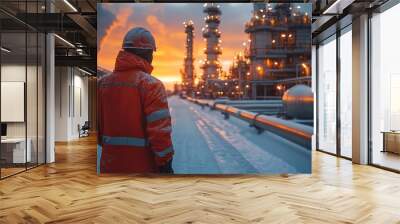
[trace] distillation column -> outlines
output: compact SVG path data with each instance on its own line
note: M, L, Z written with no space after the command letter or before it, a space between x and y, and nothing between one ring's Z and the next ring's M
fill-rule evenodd
M190 94L193 92L194 74L194 69L193 60L194 62L193 53L193 46L194 30L194 26L192 21L191 20L187 22L184 22L186 37L186 56L184 60L184 70L182 80L183 86L183 90L184 90L188 93L186 94Z
M212 3L205 3L203 11L206 15L205 20L205 26L202 30L203 32L203 36L206 41L206 47L204 52L206 55L206 59L201 67L203 70L203 74L202 81L205 85L205 91L210 92L209 86L212 81L218 79L221 71L221 66L218 60L218 56L221 54L220 39L221 32L217 29L220 23L220 18L221 12L219 8L220 6L216 4Z

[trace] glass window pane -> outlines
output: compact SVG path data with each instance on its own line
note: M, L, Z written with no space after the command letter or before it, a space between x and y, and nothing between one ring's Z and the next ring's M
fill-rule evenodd
M26 82L26 32L3 32L1 35L1 48L7 50L1 50L1 122L5 131L2 133L1 148L1 169L2 177L8 176L21 171L25 170L25 162L30 160L30 144L26 142L25 100ZM28 145L28 152L26 149Z
M372 163L398 170L400 170L400 114L399 109L400 83L400 69L398 57L398 53L400 49L398 30L392 27L398 27L398 21L400 21L400 3L390 9L374 16L371 21L372 23L372 55L372 72L371 83L372 87L371 100L371 119L372 123L371 127L372 139ZM388 132L385 139L383 132ZM394 134L390 131L397 131Z
M1 84L2 101L0 109L2 116L2 141L0 149L0 158L1 178L5 177L45 162L45 72L44 68L45 62L45 35L40 33L21 22L1 12L0 13L0 43L2 48L0 61L1 71ZM0 7L23 19L25 18L25 13L43 13L45 9L45 0L35 1L13 1L0 1ZM39 18L34 15L33 18Z
M336 42L334 38L333 40L319 46L318 51L318 109L319 107L318 114L319 117L318 122L318 146L320 150L326 151L332 153L336 153Z
M340 38L340 102L340 109L341 131L341 148L341 155L347 157L352 158L352 34L351 30L342 35Z

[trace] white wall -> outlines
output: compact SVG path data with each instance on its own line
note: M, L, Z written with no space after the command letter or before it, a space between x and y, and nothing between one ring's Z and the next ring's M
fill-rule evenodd
M7 137L12 138L24 138L25 134L29 140L30 144L32 158L32 162L36 162L37 157L40 163L44 163L44 153L45 141L44 136L45 132L44 127L45 123L44 116L44 79L43 81L44 75L41 66L37 67L31 65L25 66L25 64L2 64L1 69L1 81L22 82L26 83L26 108L24 105L21 112L26 113L27 117L26 121L20 122L7 122ZM3 107L1 110L9 110L10 108ZM3 95L2 97L8 97Z
M56 124L55 141L67 141L79 138L78 125L83 125L88 119L88 78L81 72L78 69L70 67L56 67L56 75L55 108L55 122ZM80 114L79 105L81 105L81 112Z
M68 141L69 124L68 126L69 112L69 94L68 96L69 90L70 80L69 67L56 67L55 70L55 141Z
M26 82L25 78L26 74L26 69L25 65L11 64L8 65L6 64L1 66L1 81L11 81ZM25 122L7 122L7 137L25 137ZM28 99L26 100L29 102L34 101L28 97L36 97L36 89L27 89L35 92L27 92ZM35 73L36 75L36 67L28 66L27 69L28 75ZM31 113L28 113L28 121L30 122L36 118L36 113L34 117L30 117ZM6 110L6 108L1 108L1 110ZM29 80L31 85L32 80ZM29 128L33 125L28 125ZM36 85L36 82L32 84ZM36 103L34 106L36 107Z
M81 76L82 74L77 70L75 70L74 81L73 86L74 84L74 90L73 92L74 96L70 96L74 99L74 107L72 111L71 128L71 133L72 138L77 138L79 137L78 128L78 124L82 126L86 120L87 122L88 120L88 78L86 77ZM75 73L78 71L78 75Z

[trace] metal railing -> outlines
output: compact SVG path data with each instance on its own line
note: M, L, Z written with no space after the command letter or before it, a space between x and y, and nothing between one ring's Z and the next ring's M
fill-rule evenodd
M242 110L232 106L227 105L223 103L214 102L213 100L198 99L187 97L186 99L191 102L195 103L203 107L207 106L208 107L213 110L219 110L223 114L225 119L229 119L229 116L233 116L248 122L252 127L256 128L259 133L266 131L276 134L296 144L311 150L312 137L313 133L313 127L301 124L296 123L276 117L265 115L258 113L254 113L246 110Z
M310 49L311 44L294 44L291 46L281 46L277 45L275 46L269 45L265 45L265 47L261 48L255 48L247 49L245 53L246 53L246 56L261 56L273 54L289 54L302 53L306 53L311 51Z

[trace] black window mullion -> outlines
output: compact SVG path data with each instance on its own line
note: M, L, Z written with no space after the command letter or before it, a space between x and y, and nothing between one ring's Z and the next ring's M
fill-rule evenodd
M44 32L44 56L42 57L42 61L44 58L44 64L42 70L42 78L44 73L44 134L43 139L44 137L44 164L48 163L47 162L47 147L48 143L47 140L47 124L48 126L47 117L47 85L48 74L47 69L47 51L48 35L49 35L46 30L46 32ZM45 6L45 13L48 13L48 7L49 3L46 1L44 2Z
M319 67L319 44L317 44L316 47L316 62L315 66L316 72L315 70L316 86L316 98L315 96L316 102L315 104L316 108L316 121L315 125L316 131L316 150L320 149L319 148L319 69L318 71Z
M337 28L336 35L336 153L340 158L341 154L341 110L340 106L341 102L341 92L340 86L341 82L341 78L340 49L340 41L341 31Z
M367 29L367 44L368 48L367 59L367 67L368 65L367 74L367 89L368 87L367 94L367 117L368 121L367 128L368 138L367 136L368 146L367 144L368 150L368 154L367 156L368 164L373 164L373 160L372 135L372 82L371 84L372 78L372 66L371 62L372 52L372 31L371 27L372 27L371 23L372 17L372 12L370 11L368 12Z
M25 131L25 170L27 170L27 151L28 147L27 134L28 129L27 128L28 121L27 120L27 81L28 81L27 77L28 67L27 69L28 63L28 28L26 22L25 24L25 85L24 92L25 90L24 97L24 111ZM27 0L25 2L25 21L27 21Z
M0 124L2 124L1 119L1 109L2 111L1 104L1 85L2 75L1 71L2 63L2 53L0 49ZM2 179L2 158L1 154L2 150L1 143L0 146L0 179ZM2 24L0 21L0 48L2 45L2 31L1 33L2 28ZM1 138L1 133L0 136Z
M36 166L40 165L39 164L39 68L39 32L36 31L36 75ZM36 12L39 13L39 9L38 4L39 6L39 1L37 0L36 3Z

